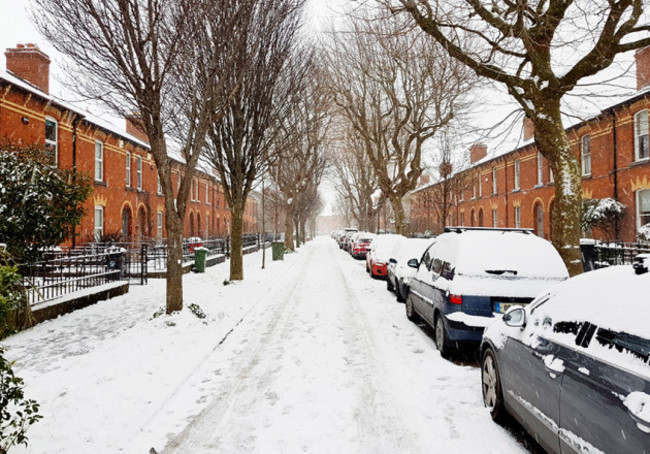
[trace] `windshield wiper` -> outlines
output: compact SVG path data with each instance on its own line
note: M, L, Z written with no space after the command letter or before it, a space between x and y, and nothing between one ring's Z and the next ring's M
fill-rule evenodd
M512 273L510 274L516 275L518 274L517 270L503 269L492 269L488 270L485 270L485 272L490 274L501 275L505 273Z

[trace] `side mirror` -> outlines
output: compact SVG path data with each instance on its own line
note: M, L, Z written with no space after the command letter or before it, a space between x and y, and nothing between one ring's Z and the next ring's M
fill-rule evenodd
M416 268L416 270L419 266L419 263L417 259L411 259L407 262L407 266L408 266L412 268Z
M397 264L397 260L395 258L391 258L390 257L389 262L393 264Z
M520 307L516 307L511 309L503 316L503 320L507 326L514 327L525 328L526 324L526 312L524 308Z

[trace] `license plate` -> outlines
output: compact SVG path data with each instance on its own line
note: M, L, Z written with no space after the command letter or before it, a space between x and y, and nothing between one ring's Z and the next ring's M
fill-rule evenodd
M502 303L499 302L495 303L495 311L498 313L505 313L509 309L512 307L517 306L521 306L521 304L519 303Z

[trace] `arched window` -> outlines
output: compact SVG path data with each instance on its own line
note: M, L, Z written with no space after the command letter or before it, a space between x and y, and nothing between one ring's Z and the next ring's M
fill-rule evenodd
M540 237L544 238L544 212L542 204L538 203L535 207L535 233Z
M650 224L650 189L646 189L637 191L637 229L643 226Z
M478 222L478 226L480 227L484 227L484 213L482 209L483 208L479 209Z

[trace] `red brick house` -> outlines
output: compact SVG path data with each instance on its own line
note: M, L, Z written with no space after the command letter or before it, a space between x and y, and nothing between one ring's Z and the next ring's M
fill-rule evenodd
M444 223L439 219L433 219L429 202L441 183L414 190L410 195L411 213L411 225L420 231L425 224L429 230L438 231L445 225L516 227L533 228L538 235L550 239L551 209L555 193L552 175L547 162L538 152L534 140L532 122L524 121L524 145L492 159L487 159L487 147L478 143L470 151L471 166L453 177L463 182L452 196L450 214ZM636 241L638 228L650 222L650 165L648 143L648 115L650 111L650 47L636 51L637 77L637 93L626 100L601 111L598 115L567 129L568 137L582 166L583 200L611 198L626 205L624 217L617 227L613 238L601 231L593 231L594 238L613 239L629 242Z
M134 125L133 118L126 120L126 129L117 127L102 119L58 99L49 93L49 57L33 44L20 45L6 50L7 72L0 71L0 139L6 139L18 144L41 143L55 150L56 164L62 168L72 168L91 177L93 184L93 192L85 204L86 214L77 230L77 242L85 242L101 236L115 236L125 240L149 238L165 238L164 215L164 199L159 189L157 170L145 135ZM219 181L207 168L197 171L185 220L185 236L213 237L227 235L230 227L230 215ZM250 200L245 219L245 232L256 232L255 202ZM182 163L178 160L178 167L172 182L178 187Z

